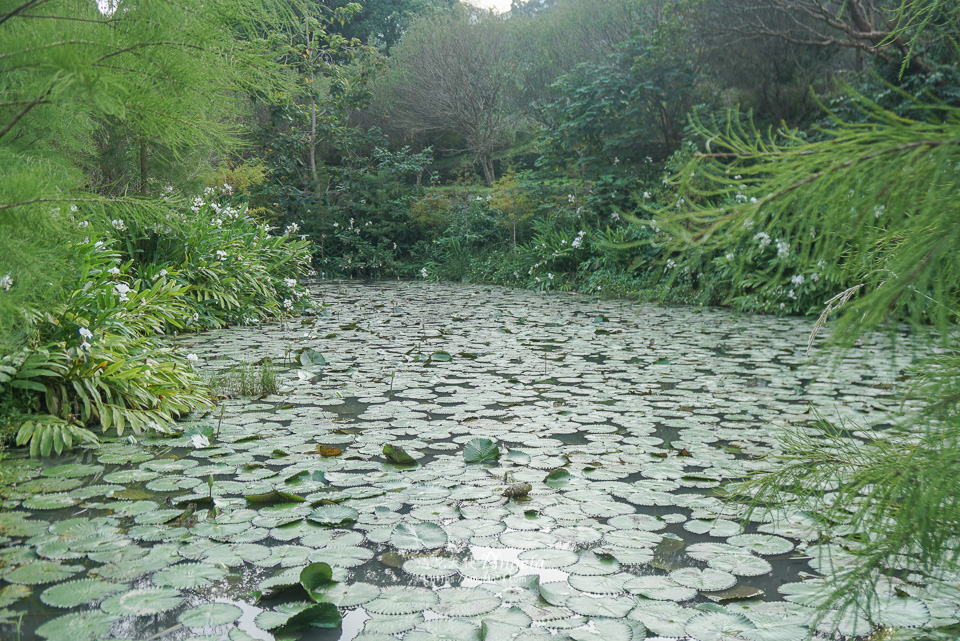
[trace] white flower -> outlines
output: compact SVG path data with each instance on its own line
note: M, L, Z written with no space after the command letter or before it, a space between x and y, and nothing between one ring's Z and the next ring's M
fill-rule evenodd
M119 301L128 301L129 299L128 295L131 290L130 287L123 283L116 283L114 286L116 292L119 296Z
M339 223L338 222L334 222L332 226L335 228L337 228L339 227Z
M885 210L885 206L883 205L879 205L874 208L874 210L875 218L879 218L884 212Z
M778 257L784 257L790 255L790 246L788 242L784 241L778 239L776 242Z
M199 314L195 312L192 317L195 322L198 322L199 320Z
M1 278L0 279L0 286L4 290L9 290L13 285L13 280L11 274L12 273L8 273Z
M114 219L110 221L114 228L119 231L125 231L126 229L124 221L121 219Z
M424 266L420 271L421 277L425 279L428 278L428 273L426 268Z
M648 191L644 191L643 196L644 199L650 199L651 197L651 193Z
M293 278L288 278L284 279L284 284L289 288L293 289L297 284L297 280Z
M162 270L158 273L158 277L165 277L168 275L168 271L165 269L160 269Z
M538 277L535 277L535 281L536 283L540 283L541 281L542 280Z
M769 235L765 232L758 232L754 237L755 240L759 240L759 245L760 249L763 249L771 243L771 239Z
M225 261L227 257L227 252L223 250L216 250L216 254L217 258L221 261Z
M728 252L725 256L726 260L731 261L734 259L734 255L732 252Z
M821 279L818 273L815 273L811 274L810 279L813 282L817 282Z
M803 284L804 280L805 280L803 275L801 274L796 274L798 275L794 275L791 279L791 283L797 286L799 286Z
M668 259L666 262L666 268L668 269L672 269L676 267L677 263L672 259Z
M574 239L571 243L571 247L574 248L578 248L581 246L582 242L582 238L583 237L579 236L578 237Z
M92 338L93 334L88 328L84 327L79 327L79 334L84 340Z
M792 288L788 291L788 295L790 298L795 300L797 297L795 292Z
M201 449L209 447L210 445L209 439L203 434L195 434L191 436L191 441L194 448Z
M89 227L89 221L84 220L86 221L80 221L77 226L81 229L84 229Z
M200 359L195 353L191 353L186 356L187 360L192 363L197 363L201 360Z
M111 267L113 268L108 269L108 273L112 275L118 275L120 274L120 270L116 267Z
M568 197L568 202L573 203L574 203L576 199L575 195L571 194L569 194Z
M87 350L91 347L90 343L85 340L83 340L79 346L81 350Z
M547 275L550 280L552 280L554 279L554 275L552 273L548 273Z
M284 307L287 311L291 310L293 307L293 303L291 299L284 299L283 303Z

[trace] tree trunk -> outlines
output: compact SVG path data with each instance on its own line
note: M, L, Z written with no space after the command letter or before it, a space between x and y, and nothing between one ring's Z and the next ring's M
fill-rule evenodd
M480 159L483 171L485 183L487 187L491 187L496 179L495 175L493 159L489 154L483 154Z

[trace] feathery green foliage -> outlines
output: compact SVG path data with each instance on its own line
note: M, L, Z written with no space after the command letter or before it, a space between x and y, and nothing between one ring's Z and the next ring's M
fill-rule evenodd
M720 131L697 120L694 125L708 142L708 153L696 154L672 179L678 198L670 209L652 210L651 225L662 230L661 240L680 256L693 255L697 260L729 263L732 279L774 296L792 284L794 294L811 285L811 274L833 273L834 295L818 327L836 312L831 344L846 347L866 331L886 328L890 319L909 319L942 353L916 369L910 397L924 405L923 412L905 413L896 428L883 430L862 426L834 427L822 420L816 429L800 430L787 438L771 472L759 475L742 488L745 497L767 504L793 506L814 515L845 535L833 541L847 548L857 562L824 569L831 591L827 605L878 622L878 604L890 596L889 579L907 572L932 589L941 581L954 581L960 568L960 552L954 536L960 528L960 368L957 326L960 258L960 109L945 105L917 105L925 120L903 118L858 95L855 100L865 118L863 124L835 120L811 142L797 132L782 130L764 136L732 115ZM777 261L761 254L777 252Z

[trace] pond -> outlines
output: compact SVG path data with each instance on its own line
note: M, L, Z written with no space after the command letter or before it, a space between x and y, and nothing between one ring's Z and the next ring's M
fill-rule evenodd
M8 460L3 463L1 635L3 639L271 639L298 617L323 616L300 585L302 568L327 563L333 572L313 594L340 607L342 627L301 631L302 638L334 641L557 639L625 641L644 638L747 639L754 641L801 641L810 630L809 586L824 555L824 526L808 514L788 508L755 513L745 522L745 506L723 499L723 486L767 465L784 431L808 426L820 415L849 427L903 420L894 394L910 358L894 358L890 338L870 337L843 355L805 354L812 320L741 315L727 310L665 307L468 285L328 282L314 288L325 309L317 317L288 319L283 325L234 328L174 339L207 373L271 358L278 365L281 393L253 400L228 400L216 412L184 422L186 434L177 438L105 441L102 447L48 461ZM400 446L418 465L396 465L385 459L384 445ZM901 336L896 353L908 356L914 348L909 336ZM903 599L919 611L920 599Z

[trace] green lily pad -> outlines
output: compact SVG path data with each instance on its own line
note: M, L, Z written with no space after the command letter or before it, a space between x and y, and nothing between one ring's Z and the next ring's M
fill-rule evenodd
M118 616L149 616L175 609L183 602L178 590L163 588L139 588L109 597L102 602L100 607L105 613Z
M202 587L221 579L227 574L225 569L205 563L181 563L153 574L152 580L155 585L183 589L193 589Z
M224 603L207 603L185 611L179 616L178 620L183 626L194 628L208 628L231 624L242 616L243 611L239 607Z
M83 566L73 565L64 565L55 561L43 560L35 560L3 573L3 579L10 583L28 585L37 585L61 581L83 570Z
M128 588L125 584L112 583L91 578L85 578L58 584L49 588L40 594L40 600L47 605L60 608L71 608L100 599Z
M309 514L307 518L312 521L326 526L335 527L357 521L359 514L355 509L349 507L338 505L324 505L319 507Z
M41 637L53 641L92 641L109 635L115 619L103 613L95 611L87 611L67 614L48 621L36 629L36 634Z
M433 523L418 523L412 524L400 523L393 531L390 537L390 543L399 549L406 550L432 549L444 546L447 542L447 535L443 528Z

